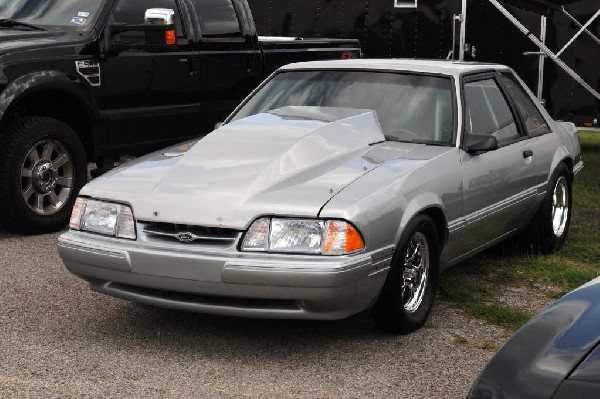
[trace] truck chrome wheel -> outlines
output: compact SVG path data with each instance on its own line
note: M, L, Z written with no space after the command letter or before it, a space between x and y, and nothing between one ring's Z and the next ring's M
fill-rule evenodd
M402 276L402 299L404 308L406 312L411 313L415 312L421 305L426 290L429 270L429 248L426 237L422 232L418 231L410 238L404 258L404 268Z
M569 214L569 196L568 183L565 177L561 176L557 181L554 189L552 201L552 209L551 213L553 233L557 237L562 236L566 228Z
M64 207L70 196L73 185L73 173L74 169L71 155L61 143L51 140L45 140L34 145L28 152L22 164L21 173L21 190L23 199L32 211L40 215L52 215Z

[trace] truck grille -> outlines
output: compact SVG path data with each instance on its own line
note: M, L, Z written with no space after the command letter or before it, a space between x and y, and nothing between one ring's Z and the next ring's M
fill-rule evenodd
M240 233L237 230L214 227L197 226L165 223L141 222L137 222L143 235L142 238L149 242L180 243L190 245L204 245L229 246L233 245Z

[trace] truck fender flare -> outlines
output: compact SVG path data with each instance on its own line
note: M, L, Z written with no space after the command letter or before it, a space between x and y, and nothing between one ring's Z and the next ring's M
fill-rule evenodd
M9 83L0 95L0 121L11 105L24 96L48 90L58 90L66 92L79 99L88 111L91 118L93 114L90 110L94 109L89 96L79 82L68 77L65 73L57 71L50 70L48 71L39 71L21 76Z

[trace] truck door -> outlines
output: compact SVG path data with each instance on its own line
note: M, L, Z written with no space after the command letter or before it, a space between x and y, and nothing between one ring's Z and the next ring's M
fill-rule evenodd
M244 8L244 2L228 0L190 0L197 14L199 23L199 59L200 73L203 90L202 95L207 123L212 125L216 122L223 121L231 112L262 80L260 51L250 11Z
M106 120L109 130L108 145L117 148L144 145L140 148L154 148L201 134L198 128L202 120L202 112L199 94L201 88L198 65L193 56L189 55L195 48L195 42L189 39L188 33L192 28L184 24L178 0L118 0L112 13L112 21L129 24L144 24L146 10L152 8L170 9L175 11L174 19L177 33L177 44L164 51L156 51L144 50L145 32L125 32L113 37L113 41L127 48L127 44L138 45L136 49L127 49L116 54L107 55L102 65L104 91L98 102L101 114Z

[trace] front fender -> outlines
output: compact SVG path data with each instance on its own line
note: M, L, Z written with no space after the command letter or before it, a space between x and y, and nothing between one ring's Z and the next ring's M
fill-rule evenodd
M398 229L395 236L395 242L398 243L408 224L413 218L422 213L428 209L435 208L439 209L446 216L446 209L440 197L433 193L422 193L410 200L403 213L401 219Z
M70 79L64 72L50 70L48 71L39 71L24 75L8 83L0 95L0 119L2 119L9 108L13 104L19 99L37 92L49 90L58 90L67 92L80 100L88 110L94 109L91 99L77 80Z

